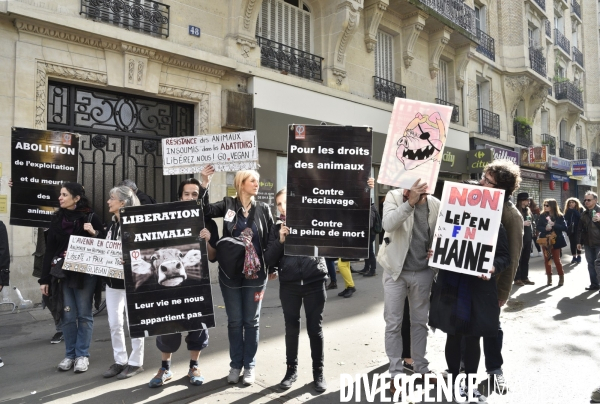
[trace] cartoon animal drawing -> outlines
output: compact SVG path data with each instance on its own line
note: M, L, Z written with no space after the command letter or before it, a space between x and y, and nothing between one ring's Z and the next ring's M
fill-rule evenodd
M165 248L157 251L151 256L149 262L142 260L132 261L132 273L136 291L140 287L152 282L153 281L159 285L167 287L178 286L187 279L186 268L192 267L199 264L201 260L201 251L193 248L184 255L178 248Z
M398 141L397 157L403 164L406 170L411 170L431 160L433 160L439 155L445 141L446 135L446 129L439 113L436 112L430 115L424 115L417 113L412 121L407 126L402 136Z

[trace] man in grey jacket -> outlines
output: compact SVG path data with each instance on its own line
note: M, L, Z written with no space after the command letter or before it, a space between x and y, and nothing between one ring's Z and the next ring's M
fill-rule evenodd
M385 349L390 362L389 371L392 379L403 372L402 359L403 348L401 331L406 297L408 297L411 322L411 350L415 373L423 375L430 372L425 356L427 343L427 326L430 303L430 292L435 271L428 266L428 251L432 242L440 201L434 197L426 194L427 184L418 181L409 189L398 189L388 192L384 203L382 223L385 231L383 244L378 257L379 264L383 267L384 308L385 330ZM396 392L392 383L391 392Z

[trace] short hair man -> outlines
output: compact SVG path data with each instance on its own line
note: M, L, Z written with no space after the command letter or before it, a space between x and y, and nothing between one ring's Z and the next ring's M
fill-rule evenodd
M594 192L588 190L585 194L583 202L585 209L580 218L576 232L577 248L581 250L581 245L585 245L585 257L587 262L590 281L590 286L585 290L599 290L600 286L594 263L600 252L600 207L598 204L598 195Z
M516 207L510 200L511 196L521 183L520 168L510 160L496 160L486 165L480 182L482 186L506 190L501 222L507 232L511 262L509 268L497 275L496 279L498 299L498 311L505 304L509 297L518 266L523 244L523 218ZM486 370L490 376L489 378L498 393L505 394L508 390L502 371L503 360L502 355L503 331L499 322L498 336L494 337L484 337L483 342ZM485 395L489 394L488 389L480 386L479 390ZM492 375L496 378L494 382Z
M440 202L436 197L426 194L427 184L417 180L410 189L398 189L387 192L384 204L382 222L384 230L385 252L379 256L379 264L384 268L383 279L384 296L385 342L386 353L390 361L389 369L391 378L403 373L403 341L401 333L405 301L408 296L411 324L411 334L413 367L416 374L430 373L425 355L426 351L431 288L434 275L434 270L428 266L428 251L432 243ZM393 384L389 392L396 393Z
M157 202L151 197L139 189L134 181L129 179L125 179L120 183L117 185L121 186L125 186L133 190L136 194L139 200L141 205L154 204Z
M516 275L515 274L514 284L520 286L536 284L534 282L529 280L528 278L530 254L531 252L531 245L533 237L533 229L537 224L532 222L532 213L529 207L529 194L525 192L517 194L517 207L523 218L523 245Z

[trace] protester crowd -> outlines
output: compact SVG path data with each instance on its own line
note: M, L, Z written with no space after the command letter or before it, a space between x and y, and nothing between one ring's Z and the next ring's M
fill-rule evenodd
M426 192L428 185L418 180L410 189L395 189L387 193L380 218L375 205L371 206L369 255L361 274L368 277L375 276L377 261L383 269L385 344L391 378L406 372L433 378L476 374L480 363L482 338L484 363L489 379L470 391L466 385L457 392L460 400L470 395L482 403L493 390L503 395L509 391L503 372L503 334L499 311L507 302L512 286L534 285L529 276L529 258L543 253L548 285L553 283L552 261L556 269L559 287L565 282L560 250L570 244L573 265L581 262L582 250L586 257L590 279L588 290L599 290L600 210L597 194L590 191L585 194L582 207L577 198L568 198L563 210L554 199L543 200L541 212L527 193L512 194L520 187L520 168L507 160L496 160L486 166L480 181L469 181L471 185L505 190L505 196L492 269L488 275L475 276L434 269L428 265L441 201ZM210 203L208 191L214 169L209 165L201 172L200 179L190 178L181 182L177 197L179 201L200 200L203 207L205 227L198 236L206 243L209 261L219 263L218 279L226 309L230 359L228 383L250 385L255 382L261 307L267 283L278 278L285 330L286 366L280 388L288 390L297 379L301 308L304 307L306 327L310 343L314 390L325 392L323 318L328 289L338 288L333 258L285 255L284 246L291 230L286 224L286 188L279 190L274 198L280 217L273 218L269 205L258 201L259 173L251 170L237 171L234 181L236 195ZM121 240L121 208L155 203L154 199L138 189L133 181L126 180L110 190L107 204L113 220L105 226L90 204L82 184L66 182L60 186L59 209L54 213L49 229L39 232L38 256L40 291L55 320L57 333L50 342L59 344L64 338L65 354L57 368L63 371L86 372L90 367L89 352L94 324L92 313L94 296L104 284L114 362L101 376L126 379L144 371L144 338L131 338L132 352L127 354L124 328L127 320L125 284L123 280L62 270L70 235L112 240ZM161 353L161 365L149 383L150 388L160 387L172 378L171 360L182 344L182 333L157 336L156 347ZM190 355L188 376L191 384L200 386L204 380L199 367L200 354L209 344L208 329L189 331L184 339ZM243 238L246 254L241 278L230 275L238 269L225 267L219 259L218 242L229 237ZM429 327L447 333L445 352L447 371L439 376L431 372L426 354ZM9 284L9 258L6 228L0 221L0 290ZM338 296L349 298L356 292L349 259L341 257L336 261L346 287ZM383 240L376 261L373 244L382 230ZM222 229L218 228L213 218L224 218ZM392 383L389 391L393 395L400 386ZM600 401L600 389L592 398ZM372 188L375 182L370 178L368 184Z

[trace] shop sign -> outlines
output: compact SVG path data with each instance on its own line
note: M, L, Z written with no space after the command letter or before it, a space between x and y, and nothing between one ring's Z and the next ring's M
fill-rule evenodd
M597 169L595 168L590 167L588 174L581 180L579 185L594 187L598 186L597 185Z
M545 178L545 174L540 172L534 172L525 170L521 170L521 177L524 178L539 180L544 180Z
M571 170L571 162L570 160L555 156L550 156L549 163L549 168L556 169L556 170L565 171L565 172Z
M556 174L554 173L550 173L550 179L554 181L567 182L569 181L569 177L565 175Z
M571 175L576 176L584 176L588 175L588 161L586 160L574 160L576 161L572 161L571 171Z
M472 173L482 173L485 166L493 160L493 155L491 149L482 149L478 150L469 151L467 155L467 172Z
M463 173L467 171L467 151L448 147L445 147L441 165L440 170L442 172L446 172Z
M537 146L539 147L522 148L520 154L520 165L522 166L534 168L544 170L547 168L548 154L548 150L547 146Z
M498 160L502 159L511 161L519 166L519 153L515 151L510 150L495 146L485 145L485 148L492 150L494 160Z

